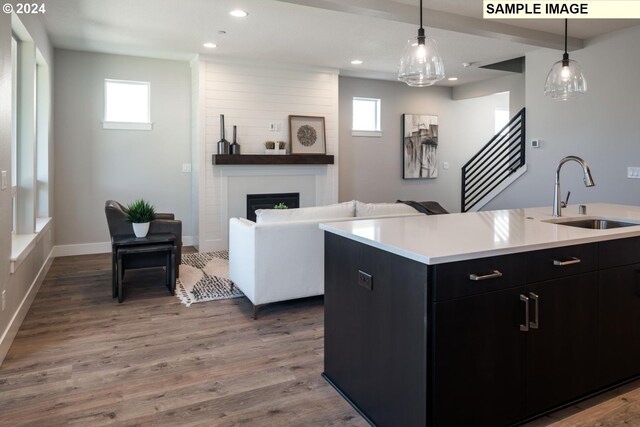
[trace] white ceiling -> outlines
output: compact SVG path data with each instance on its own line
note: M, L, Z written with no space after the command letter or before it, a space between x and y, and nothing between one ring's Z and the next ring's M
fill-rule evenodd
M48 2L44 21L54 46L59 48L183 60L191 59L197 54L209 54L215 57L253 59L261 61L294 63L339 69L342 75L394 79L401 52L407 39L416 35L419 20L417 0L107 0L56 0ZM428 35L436 40L444 60L447 76L458 76L460 80L443 84L454 85L503 76L506 72L461 66L464 61L481 65L517 57L542 46L557 48L562 40L562 21L506 21L494 22L481 19L481 0L427 0L425 14ZM579 36L570 42L578 48L584 39L640 23L632 20L604 21L590 21L570 22L570 34ZM227 13L238 7L250 13L247 18L233 18ZM202 47L203 42L215 42L219 47L212 50ZM361 59L365 63L356 67L349 63L353 59ZM222 30L227 32L223 35L217 33Z

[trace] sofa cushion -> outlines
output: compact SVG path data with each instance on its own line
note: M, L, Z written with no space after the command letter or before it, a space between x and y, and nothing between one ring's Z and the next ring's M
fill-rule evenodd
M403 203L365 203L357 201L355 203L355 217L366 217L386 215L404 214L419 213L416 209Z
M289 209L260 209L256 210L256 223L260 224L269 223L310 220L321 220L341 218L354 217L355 213L355 201L350 201L342 203L316 207L299 208Z

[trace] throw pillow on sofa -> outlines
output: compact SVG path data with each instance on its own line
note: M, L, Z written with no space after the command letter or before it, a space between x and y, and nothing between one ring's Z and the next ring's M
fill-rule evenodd
M324 206L302 208L286 209L260 209L256 210L256 223L259 224L309 220L321 220L341 218L354 217L355 211L355 201L341 203Z
M365 203L357 201L355 203L355 217L366 217L388 215L419 213L416 209L403 203Z

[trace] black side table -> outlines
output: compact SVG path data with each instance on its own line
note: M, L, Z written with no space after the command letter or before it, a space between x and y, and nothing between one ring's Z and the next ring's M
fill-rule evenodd
M176 253L175 236L170 233L149 235L143 238L138 238L132 235L117 235L112 238L112 296L117 297L120 303L123 299L122 281L125 269L130 268L142 268L159 266L164 266L166 270L166 284L172 296L175 292L176 276Z

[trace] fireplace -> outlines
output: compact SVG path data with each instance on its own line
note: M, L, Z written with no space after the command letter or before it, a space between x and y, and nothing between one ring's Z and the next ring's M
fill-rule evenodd
M247 209L246 218L251 221L256 221L256 216L255 211L258 209L273 209L275 205L277 205L281 203L285 205L289 208L299 208L300 204L300 193L271 193L269 194L247 194L246 199L247 199L246 203Z

